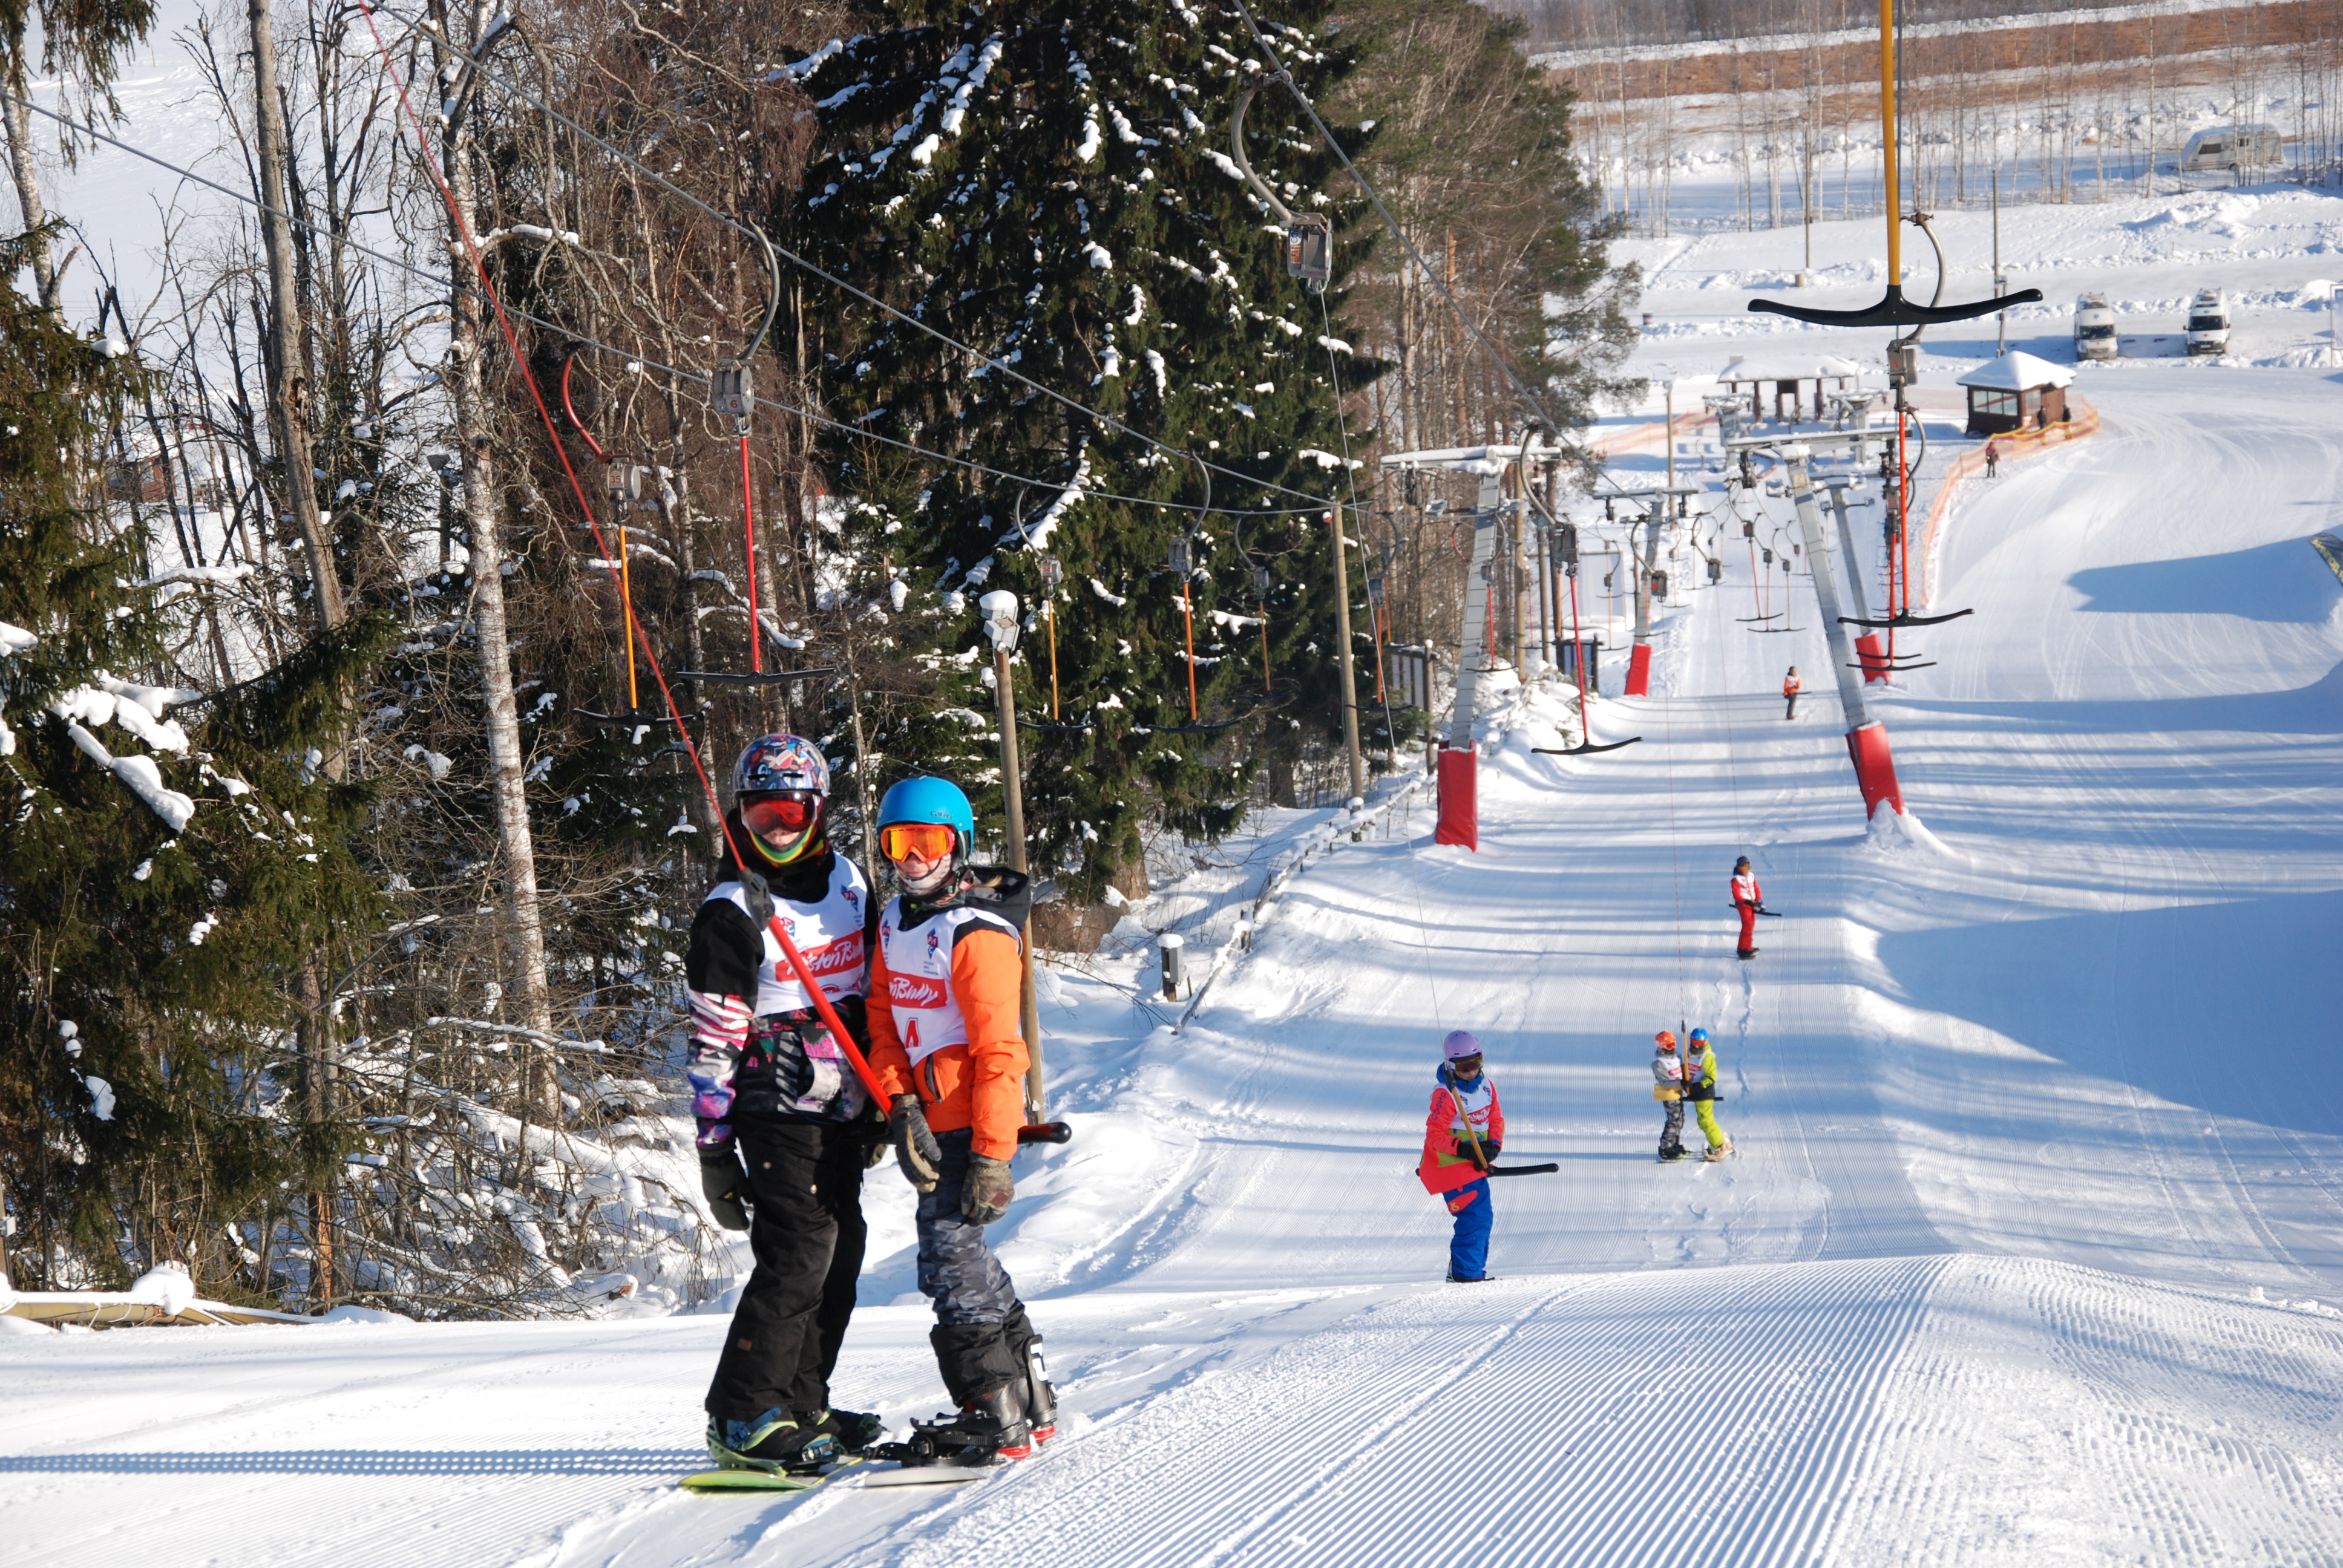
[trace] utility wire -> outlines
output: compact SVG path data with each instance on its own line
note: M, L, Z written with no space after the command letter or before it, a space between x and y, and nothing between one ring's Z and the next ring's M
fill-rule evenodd
M362 244L347 235L272 208L259 199L35 103L0 89L0 99L27 109L246 206L280 218L309 233L334 239L353 253L437 286L446 286L488 302L479 287L458 277L446 276ZM761 395L755 399L757 406L795 416L859 440L866 440L1039 491L1062 494L1067 484L1011 472L848 424ZM670 366L640 352L625 349L508 304L507 314L587 347L694 384L709 385L710 376ZM1177 512L1204 512L1207 508L1195 505L1086 489L1086 497ZM1247 516L1282 517L1322 513L1330 503L1312 498L1312 506L1246 511ZM1236 509L1224 507L1212 509L1230 514Z
M1313 509L1322 510L1327 502L1308 493L1208 462L1023 374L1009 363L972 347L831 273L667 179L659 172L552 106L543 96L514 82L497 82L499 86L648 178L667 192L727 226L752 239L810 276L1077 413L1097 421L1101 427L1138 441L1170 457L1192 460L1242 484L1314 502Z

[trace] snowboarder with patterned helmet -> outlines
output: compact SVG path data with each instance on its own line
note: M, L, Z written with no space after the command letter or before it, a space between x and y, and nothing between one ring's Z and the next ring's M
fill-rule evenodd
M878 813L878 845L899 891L881 913L872 962L871 1065L889 1098L890 1134L900 1170L917 1190L918 1284L935 1308L930 1342L956 1414L921 1432L938 1447L971 1459L1023 1458L1055 1434L1055 1397L1040 1358L1039 1341L1010 1276L985 1241L983 1226L1002 1217L1014 1197L1011 1164L1025 1119L1024 1081L1030 1059L1021 1025L1024 933L1031 890L1023 872L971 864L975 819L966 794L945 779L921 776L889 789Z
M1654 1098L1664 1105L1664 1126L1657 1151L1658 1158L1664 1162L1684 1159L1686 1151L1682 1143L1684 1095L1684 1062L1678 1050L1678 1043L1673 1032L1663 1029L1655 1036L1655 1051L1651 1069L1654 1079Z
M868 1233L860 1201L861 1174L884 1148L885 1124L772 930L783 928L835 1012L865 1050L867 973L878 914L862 872L828 841L829 765L816 744L797 735L770 734L749 745L736 764L718 876L692 922L685 969L694 1032L689 1067L704 1197L724 1228L748 1231L753 1260L707 1397L709 1450L719 1467L808 1470L870 1444L884 1432L876 1414L832 1408L829 1385L852 1309Z
M1707 1146L1704 1157L1707 1162L1720 1162L1733 1152L1733 1145L1717 1122L1713 1107L1719 1099L1717 1057L1705 1028L1694 1028L1689 1033L1683 1067L1685 1101L1692 1102Z
M1445 1035L1432 1095L1418 1175L1428 1192L1443 1199L1454 1219L1446 1280L1461 1283L1485 1282L1487 1251L1493 1219L1488 1172L1501 1151L1504 1130L1503 1113L1493 1082L1485 1070L1482 1044L1472 1032L1459 1029Z

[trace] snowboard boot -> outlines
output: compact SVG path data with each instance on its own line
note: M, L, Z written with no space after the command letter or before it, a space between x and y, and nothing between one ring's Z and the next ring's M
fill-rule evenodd
M1479 1276L1466 1277L1458 1275L1452 1271L1445 1274L1444 1282L1465 1284L1490 1282L1496 1277L1485 1274Z
M1739 960L1745 961L1755 958L1760 950L1756 947L1745 950L1737 950L1737 956Z
M1733 1153L1733 1144L1729 1141L1722 1144L1708 1148L1703 1157L1705 1162L1721 1162Z
M810 1423L815 1429L834 1438L840 1452L849 1455L860 1454L885 1436L885 1422L876 1413L834 1409L829 1409Z
M957 1452L957 1462L980 1465L996 1458L1014 1461L1031 1455L1035 1443L1032 1427L1026 1414L1023 1382L1018 1381L966 1402L950 1422L926 1430L939 1453Z
M811 1422L799 1422L777 1407L746 1422L710 1417L706 1441L710 1456L720 1468L762 1470L769 1473L814 1472L841 1457L838 1436Z
M1670 1147L1664 1147L1658 1151L1657 1159L1663 1162L1676 1162L1685 1158L1687 1152L1682 1144Z
M1023 1403L1033 1442L1036 1447L1051 1441L1055 1435L1057 1404L1053 1386L1046 1378L1047 1370L1040 1349L1041 1336L1031 1335L1025 1345L1026 1376L1023 1391Z

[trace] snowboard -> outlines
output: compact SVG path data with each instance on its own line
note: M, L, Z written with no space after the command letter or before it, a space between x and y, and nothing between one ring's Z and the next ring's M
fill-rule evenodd
M749 1493L795 1493L816 1489L835 1479L851 1475L859 1488L944 1485L975 1482L1008 1466L1004 1463L975 1466L950 1463L903 1465L890 1462L870 1462L859 1458L840 1462L818 1473L781 1473L746 1468L720 1468L688 1475L678 1483L679 1487L699 1495Z
M819 1473L796 1474L741 1467L721 1467L684 1476L678 1483L684 1490L697 1493L759 1492L770 1493L791 1493L811 1490L860 1463L860 1460L849 1460Z

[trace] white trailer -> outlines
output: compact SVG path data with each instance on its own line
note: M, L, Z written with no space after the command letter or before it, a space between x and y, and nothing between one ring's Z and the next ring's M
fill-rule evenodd
M2191 301L2186 325L2186 350L2191 356L2225 354L2227 349L2231 323L2229 309L2225 294L2217 289L2207 288L2198 291Z
M2226 170L2237 174L2284 165L2281 133L2268 126L2233 126L2199 131L2190 137L2181 155L2180 168L2182 174Z
M2094 291L2083 294L2077 297L2074 319L2075 348L2077 361L2112 360L2117 357L2119 349L2115 314L2105 294Z

